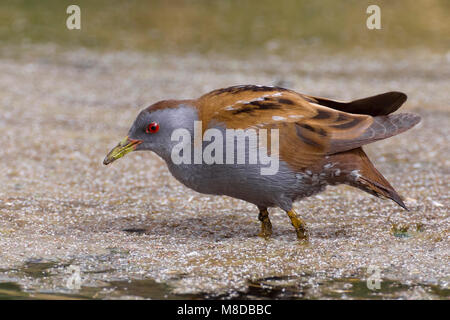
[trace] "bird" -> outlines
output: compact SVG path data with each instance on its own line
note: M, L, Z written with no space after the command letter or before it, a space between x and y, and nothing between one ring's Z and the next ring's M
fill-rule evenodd
M172 175L184 185L200 193L233 197L256 205L259 211L258 217L261 226L258 236L268 239L273 234L268 209L276 207L286 212L299 240L308 242L309 232L305 222L292 207L295 202L322 192L329 185L347 184L377 197L390 199L408 211L401 197L371 162L363 149L365 145L400 134L416 125L422 119L419 115L411 113L394 113L407 99L407 95L401 92L394 91L346 102L304 94L282 87L258 85L237 85L212 91L194 99L159 101L145 108L140 112L123 140L106 155L103 164L107 165L133 151L151 150L163 159ZM218 134L224 134L223 140L235 142L235 136L226 136L229 130L239 131L254 130L260 138L266 132L266 147L261 153L278 161L277 170L271 174L262 174L263 157L258 157L256 162L236 161L238 151L243 152L246 160L256 152L248 140L243 149L218 147L211 154L218 157L213 163L204 160L195 162L174 160L174 150L192 143L191 148L205 152L208 147L208 139L204 139L210 129L215 135L209 134L209 144L222 142ZM195 158L195 151L186 149L179 153L188 160ZM189 135L184 142L182 138L175 139L173 133L177 131ZM277 149L273 153L267 145L277 139ZM219 160L221 151L224 158L235 160L225 163ZM204 138L200 142L194 141L197 137Z

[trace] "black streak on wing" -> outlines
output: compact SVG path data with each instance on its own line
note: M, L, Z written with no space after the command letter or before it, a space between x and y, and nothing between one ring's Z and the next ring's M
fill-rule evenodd
M311 119L315 119L319 120L323 119L327 119L330 118L330 113L326 111L322 110L317 110L318 114Z
M249 85L243 85L239 86L234 86L215 90L208 94L209 95L219 95L225 93L236 94L242 92L248 91L257 92L263 92L284 91L288 91L287 89L278 87L263 86Z
M322 128L315 128L307 124L301 123L297 123L295 124L305 129L310 131L315 132L323 136L327 136L327 135L326 131Z
M346 121L348 118L349 117L342 113L339 113L339 115L337 119L336 118L336 122Z
M305 143L311 146L316 147L320 147L320 144L306 137L303 133L304 127L301 127L303 126L296 123L295 125L296 129L296 133L299 138Z
M280 109L281 107L279 104L271 102L251 101L250 104L251 105L258 107L259 109L266 110Z
M305 129L309 130L313 132L315 132L314 128L307 124L300 124L302 123L298 124L297 125Z
M317 131L317 133L325 137L326 135L327 137L327 135L326 131L322 128L319 128Z
M357 118L352 119L354 120L341 124L331 126L338 129L347 129L352 127L358 125L358 122L359 124L361 120Z
M279 103L284 104L292 105L295 103L292 100L283 98L282 98L278 99L278 101Z
M244 107L242 108L241 108L235 111L233 111L233 114L237 114L246 113L251 113L253 112L255 108L249 107Z

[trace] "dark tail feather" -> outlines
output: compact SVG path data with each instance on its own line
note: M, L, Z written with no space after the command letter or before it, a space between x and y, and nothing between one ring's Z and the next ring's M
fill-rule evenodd
M336 101L324 98L309 96L321 105L348 113L361 114L376 116L387 115L396 111L407 99L406 93L398 92L389 92L353 101L349 102L344 102Z
M402 200L400 196L390 184L383 176L373 165L361 147L355 150L360 158L360 163L359 165L360 169L356 179L356 184L357 182L359 188L374 195L378 197L385 197L391 199L403 208L407 210L408 209Z
M382 185L374 181L368 179L363 176L359 178L359 182L365 186L363 187L359 186L357 187L361 189L378 197L385 197L390 199L397 203L400 206L406 210L409 211L409 210L404 203L401 198L398 194L389 184L385 179L390 188L386 187L386 185ZM383 178L381 174L379 175Z
M400 196L390 184L374 166L365 153L362 148L357 148L352 150L332 155L332 162L339 163L339 169L348 173L344 176L337 183L347 183L354 187L358 188L375 196L387 198L391 199L404 209L408 210L408 209L402 200Z

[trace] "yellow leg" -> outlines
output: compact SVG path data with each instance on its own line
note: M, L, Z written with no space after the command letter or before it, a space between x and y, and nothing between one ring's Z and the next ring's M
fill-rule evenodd
M291 222L295 229L297 234L297 238L300 240L307 240L308 236L306 228L305 223L302 219L297 216L296 212L292 209L289 211L287 211L287 213L291 221Z
M258 236L266 238L270 237L272 234L272 226L267 209L260 209L259 215L258 218L261 222L261 230Z

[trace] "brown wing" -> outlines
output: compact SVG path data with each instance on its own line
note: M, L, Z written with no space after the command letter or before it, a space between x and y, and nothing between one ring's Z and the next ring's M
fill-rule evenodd
M222 123L229 129L246 129L250 128L273 129L279 129L280 158L296 170L300 170L312 164L329 153L333 146L335 141L352 141L362 134L373 123L373 118L366 115L349 114L311 103L300 94L286 89L271 87L247 86L237 86L214 91L198 99L196 103L205 129L218 123Z
M240 129L261 127L278 121L282 118L290 122L306 117L314 116L315 112L315 107L311 105L297 93L286 89L276 87L256 86L236 86L232 87L216 90L198 99L197 104L201 119L207 124L211 121L225 123L227 128Z

